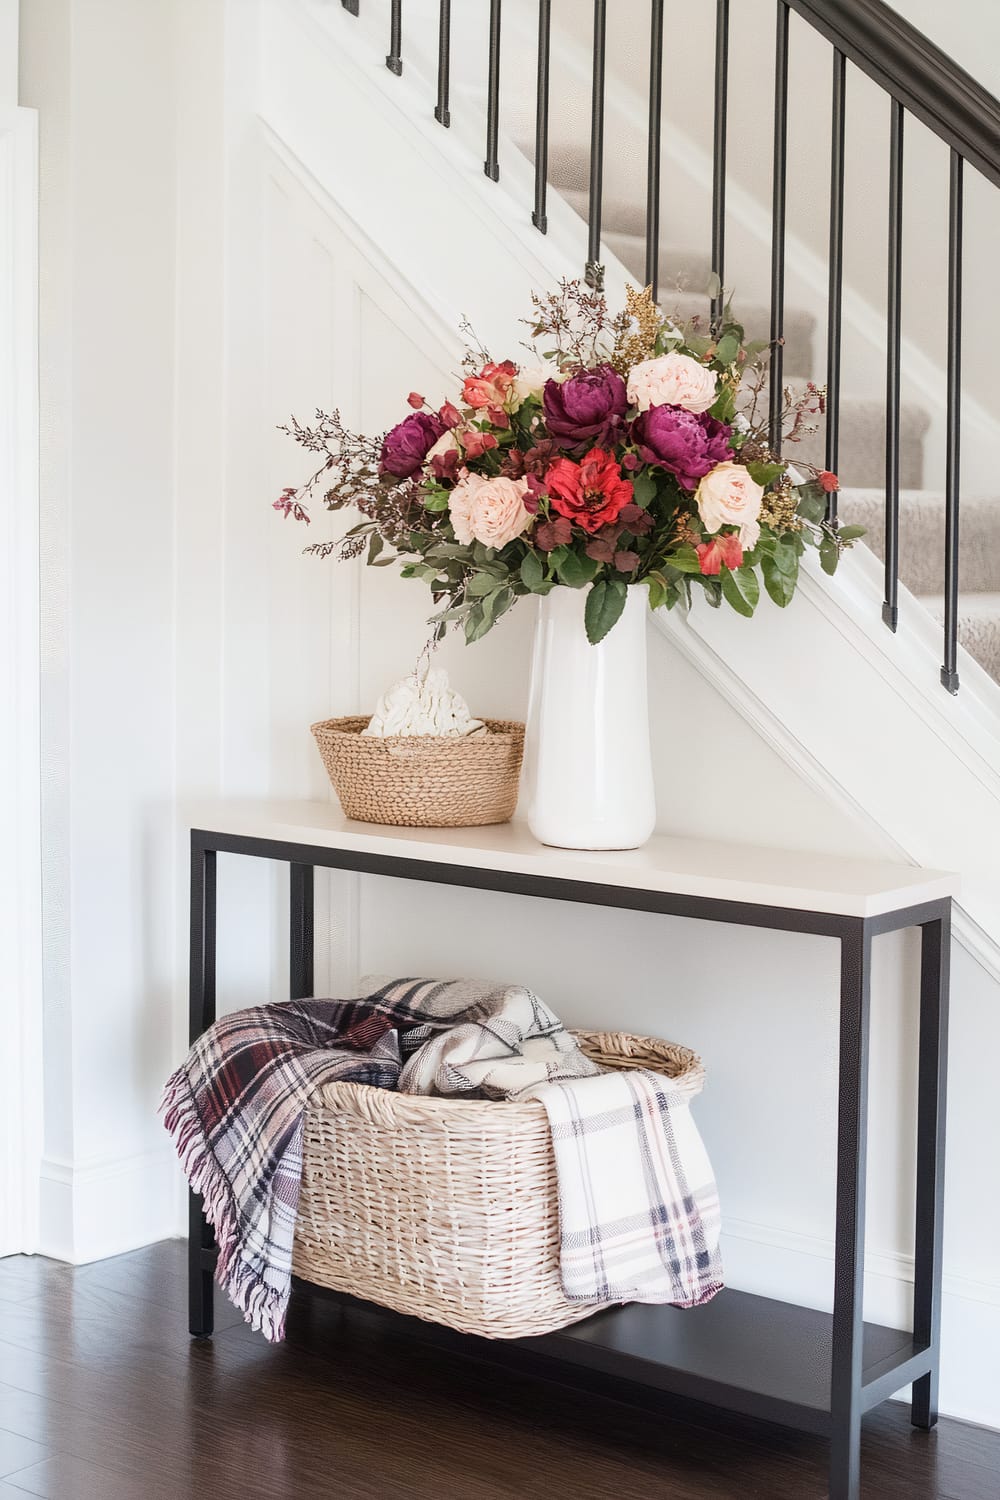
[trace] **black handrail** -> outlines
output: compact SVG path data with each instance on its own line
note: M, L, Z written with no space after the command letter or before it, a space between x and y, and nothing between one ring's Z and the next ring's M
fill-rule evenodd
M854 64L995 185L1000 187L1000 101L943 51L882 0L786 0L789 5Z

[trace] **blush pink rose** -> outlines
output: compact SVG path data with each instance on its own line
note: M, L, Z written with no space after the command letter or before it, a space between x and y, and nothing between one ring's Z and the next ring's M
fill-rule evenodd
M677 406L696 414L707 412L714 403L717 395L717 379L715 373L690 356L673 352L636 364L629 373L627 384L628 401L642 412L654 406L667 405Z
M739 541L747 551L755 545L760 533L758 518L764 493L763 487L754 481L745 466L732 462L725 462L717 465L701 479L695 492L695 497L702 522L709 533L716 533L724 524L739 527Z
M526 479L514 480L504 477L487 477L471 473L464 476L450 493L449 506L452 525L457 541L465 546L476 540L493 549L499 549L521 534L533 517L525 506L525 498L529 488Z

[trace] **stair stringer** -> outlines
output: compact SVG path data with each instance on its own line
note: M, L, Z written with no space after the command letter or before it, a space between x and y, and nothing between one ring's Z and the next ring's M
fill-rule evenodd
M962 885L955 913L955 935L995 979L1000 974L1000 689L965 652L960 652L961 693L954 698L939 684L937 666L942 634L918 601L901 588L899 631L891 634L880 621L882 566L865 547L849 551L835 579L826 577L811 557L803 565L799 590L789 609L781 611L765 597L751 623L727 609L712 610L699 599L689 613L657 611L653 623L807 783L895 848L900 857L924 866L961 871Z
M954 699L937 684L940 632L921 605L901 589L899 634L893 635L880 623L881 567L866 548L852 550L835 580L806 564L790 620L765 598L752 625L731 612L698 605L688 614L652 615L656 626L805 781L916 863L963 872L955 933L982 965L1000 980L1000 856L1000 703L1000 689L962 652L963 691ZM506 353L533 288L547 287L579 266L579 219L554 193L549 197L549 234L541 237L530 224L531 168L514 150L505 154L503 182L494 185L483 175L481 151L460 129L441 130L427 108L427 84L389 74L361 31L322 22L310 0L260 0L259 115L279 155L319 203L326 199L341 225L398 284L410 307L440 350L459 347L455 329L467 312L487 345ZM618 262L606 256L608 296L618 299L628 278Z

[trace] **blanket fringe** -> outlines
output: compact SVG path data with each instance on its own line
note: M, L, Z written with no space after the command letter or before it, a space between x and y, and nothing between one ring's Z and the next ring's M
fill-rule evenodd
M254 1330L262 1332L269 1341L278 1342L283 1338L288 1297L265 1284L256 1268L241 1260L237 1217L230 1186L207 1143L186 1073L182 1066L168 1079L158 1110L173 1141L183 1170L192 1191L202 1196L204 1213L213 1230L218 1248L215 1276L218 1284Z

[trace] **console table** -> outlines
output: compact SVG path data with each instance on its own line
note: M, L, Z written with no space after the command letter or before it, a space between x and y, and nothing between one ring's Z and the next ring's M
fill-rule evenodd
M215 1019L216 855L221 852L286 862L290 870L290 997L303 998L313 993L313 872L321 867L741 925L824 935L840 947L839 1082L834 1297L832 1315L727 1289L703 1309L689 1310L634 1304L605 1311L560 1332L510 1343L476 1339L384 1312L394 1325L448 1347L504 1360L525 1358L562 1378L601 1378L625 1396L628 1386L691 1398L831 1438L831 1500L856 1500L860 1493L859 1450L862 1415L912 1382L913 1425L927 1430L936 1423L939 1353L947 1017L951 906L956 877L897 864L826 857L657 835L641 850L613 853L567 851L540 846L520 823L484 829L430 830L386 828L347 821L332 803L222 802L194 811L191 844L190 1030L192 1042ZM913 926L921 930L916 1168L916 1227L912 1333L863 1322L863 1307L871 950L874 936ZM190 1330L196 1338L211 1335L215 1249L197 1197L192 1197L190 1225Z

